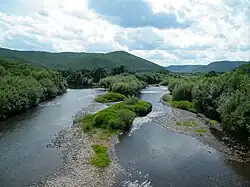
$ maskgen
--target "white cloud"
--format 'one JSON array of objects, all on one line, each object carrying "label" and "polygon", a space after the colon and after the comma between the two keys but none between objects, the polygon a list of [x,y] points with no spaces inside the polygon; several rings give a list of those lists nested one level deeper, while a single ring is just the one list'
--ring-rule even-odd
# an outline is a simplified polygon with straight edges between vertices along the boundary
[{"label": "white cloud", "polygon": [[[177,64],[206,64],[212,61],[225,59],[232,60],[250,60],[250,3],[246,0],[170,0],[167,2],[160,0],[144,0],[150,4],[154,13],[171,13],[175,14],[180,22],[191,21],[191,26],[184,28],[168,28],[162,29],[151,27],[143,27],[124,28],[118,25],[113,24],[92,10],[88,9],[88,0],[46,0],[42,1],[38,0],[16,0],[16,6],[20,8],[17,12],[11,11],[10,6],[5,9],[0,9],[0,46],[4,47],[21,49],[25,50],[29,49],[36,50],[63,51],[107,52],[115,50],[124,50],[162,65]],[[8,0],[4,0],[8,4]]]}]

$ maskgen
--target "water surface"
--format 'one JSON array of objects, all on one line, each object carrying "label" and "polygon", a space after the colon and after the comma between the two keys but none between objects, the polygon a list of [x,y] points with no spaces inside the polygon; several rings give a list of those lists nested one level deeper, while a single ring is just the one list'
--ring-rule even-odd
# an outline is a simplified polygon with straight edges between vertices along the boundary
[{"label": "water surface", "polygon": [[37,108],[32,109],[18,116],[13,117],[5,121],[0,123],[2,130],[0,136],[0,187],[23,187],[35,182],[50,173],[60,168],[62,164],[61,154],[59,150],[55,148],[48,148],[47,146],[59,131],[72,125],[72,117],[80,110],[91,103],[96,95],[102,93],[102,91],[98,89],[90,89],[74,90],[70,89],[67,93],[54,99],[54,100],[40,104]]},{"label": "water surface", "polygon": [[135,120],[131,131],[129,135],[124,135],[120,137],[120,143],[116,145],[116,152],[121,164],[127,172],[119,177],[117,186],[145,186],[168,187],[193,187],[197,186],[202,187],[219,186],[223,187],[244,186],[249,186],[249,184],[240,174],[236,172],[236,166],[229,165],[229,162],[225,161],[220,153],[214,149],[200,142],[192,137],[174,132],[171,132],[166,128],[154,122],[155,117],[163,115],[167,115],[170,110],[169,106],[163,105],[160,101],[160,97],[166,92],[166,88],[162,87],[149,87],[142,91],[141,98],[150,102],[153,104],[153,110],[147,117],[139,118]]}]

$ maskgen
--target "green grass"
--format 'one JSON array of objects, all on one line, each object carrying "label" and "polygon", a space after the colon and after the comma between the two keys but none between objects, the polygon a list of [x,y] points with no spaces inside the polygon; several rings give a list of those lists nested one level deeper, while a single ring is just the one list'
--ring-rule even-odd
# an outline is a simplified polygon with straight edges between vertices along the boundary
[{"label": "green grass", "polygon": [[200,136],[204,136],[202,135],[208,131],[204,128],[202,127],[200,128],[195,130],[195,132],[197,132]]},{"label": "green grass", "polygon": [[215,125],[219,123],[215,120],[211,120],[210,123],[213,125]]},{"label": "green grass", "polygon": [[104,168],[108,166],[109,166],[110,162],[111,162],[108,154],[108,148],[102,145],[95,145],[91,146],[93,147],[95,153],[91,159],[91,164],[99,168]]},{"label": "green grass", "polygon": [[164,101],[168,103],[172,106],[176,108],[178,108],[192,112],[196,113],[196,110],[192,102],[186,101],[173,101],[171,96],[167,94],[165,94],[162,98]]},{"label": "green grass", "polygon": [[162,100],[163,98],[163,101],[167,102],[171,102],[172,100],[172,96],[168,94],[164,94],[166,95],[163,95]]},{"label": "green grass", "polygon": [[111,92],[109,92],[103,95],[98,96],[95,100],[96,102],[103,103],[107,103],[114,102],[123,101],[126,97],[124,95],[117,93]]},{"label": "green grass", "polygon": [[148,114],[152,109],[152,107],[151,103],[145,101],[139,100],[135,103],[131,104],[126,104],[126,102],[123,102],[115,104],[111,106],[106,109],[100,111],[95,114],[88,114],[84,116],[81,120],[81,124],[82,128],[85,132],[88,132],[96,128],[101,129],[103,129],[112,132],[116,132],[118,131],[123,132],[129,130],[135,117],[140,116],[144,116]]},{"label": "green grass", "polygon": [[195,132],[200,133],[206,133],[207,131],[207,130],[201,127],[201,128],[195,130]]},{"label": "green grass", "polygon": [[180,122],[182,121],[178,121],[177,120],[176,125],[190,127],[196,127],[198,124],[194,121],[188,121]]}]

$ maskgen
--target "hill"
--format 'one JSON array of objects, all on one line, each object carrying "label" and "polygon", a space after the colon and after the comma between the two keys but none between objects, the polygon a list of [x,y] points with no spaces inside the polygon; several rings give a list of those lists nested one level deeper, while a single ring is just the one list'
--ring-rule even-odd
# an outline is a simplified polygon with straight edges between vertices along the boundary
[{"label": "hill", "polygon": [[168,68],[166,69],[172,72],[176,72],[183,73],[191,72],[196,69],[199,68],[203,67],[203,65],[171,65],[165,68]]},{"label": "hill", "polygon": [[169,71],[173,72],[184,73],[203,73],[212,71],[219,72],[226,72],[231,71],[242,65],[250,63],[246,61],[215,61],[217,62],[213,62],[207,65],[173,65],[166,67]]},{"label": "hill", "polygon": [[216,61],[211,63],[206,66],[198,68],[192,71],[192,72],[196,73],[197,72],[207,72],[211,71],[220,72],[228,72],[233,70],[242,65],[249,63],[250,62],[244,61]]},{"label": "hill", "polygon": [[163,69],[162,67],[154,63],[144,59],[138,57],[126,52],[122,51],[117,51],[109,53],[80,53],[68,52],[56,53],[33,51],[21,51],[13,50],[2,48],[0,48],[0,56],[4,57],[13,58],[22,61],[26,63],[50,68],[59,69],[79,69],[88,68],[90,69],[100,67],[100,66],[109,69],[111,69],[119,65],[123,65],[127,67],[128,70],[143,71],[147,71],[152,70],[154,71]]}]

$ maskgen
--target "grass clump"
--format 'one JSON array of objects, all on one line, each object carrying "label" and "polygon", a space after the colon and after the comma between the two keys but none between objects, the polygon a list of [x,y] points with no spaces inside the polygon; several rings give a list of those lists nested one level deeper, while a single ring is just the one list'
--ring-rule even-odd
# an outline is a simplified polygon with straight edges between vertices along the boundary
[{"label": "grass clump", "polygon": [[102,145],[93,145],[92,147],[95,153],[93,157],[91,159],[91,164],[99,168],[103,168],[107,167],[110,163],[111,162],[108,154],[108,148]]},{"label": "grass clump", "polygon": [[211,120],[210,123],[213,125],[215,125],[219,123],[215,120]]},{"label": "grass clump", "polygon": [[202,135],[208,131],[204,128],[202,127],[200,128],[195,130],[195,132],[197,132],[200,136],[204,136]]},{"label": "grass clump", "polygon": [[198,133],[206,133],[207,131],[207,130],[201,127],[201,128],[194,130]]},{"label": "grass clump", "polygon": [[98,96],[95,100],[96,102],[103,103],[107,103],[114,102],[123,101],[126,97],[123,95],[119,93],[109,92],[103,95]]},{"label": "grass clump", "polygon": [[108,108],[98,112],[95,114],[91,114],[85,115],[83,119],[82,118],[81,123],[83,130],[87,132],[92,130],[95,128],[101,129],[103,130],[107,130],[111,132],[123,132],[129,130],[135,117],[140,116],[144,116],[148,114],[152,109],[152,107],[151,103],[145,101],[139,100],[138,101],[133,103],[129,102],[123,102],[115,104],[109,107]]},{"label": "grass clump", "polygon": [[196,127],[198,124],[194,121],[186,121],[182,122],[178,121],[177,120],[176,125],[183,126],[192,127]]},{"label": "grass clump", "polygon": [[168,103],[172,106],[176,108],[178,108],[192,112],[196,113],[196,110],[192,102],[188,101],[182,101],[184,100],[179,101],[175,101],[171,99],[173,98],[169,95],[167,94],[165,94],[162,98],[164,101]]}]

